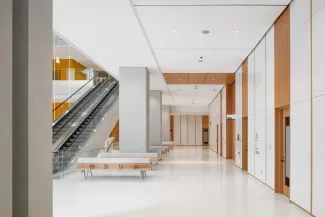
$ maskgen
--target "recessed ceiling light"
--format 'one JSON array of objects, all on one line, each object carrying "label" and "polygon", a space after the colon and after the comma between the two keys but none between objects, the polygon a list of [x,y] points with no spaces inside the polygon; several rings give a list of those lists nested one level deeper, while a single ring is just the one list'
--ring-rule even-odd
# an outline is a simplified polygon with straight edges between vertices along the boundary
[{"label": "recessed ceiling light", "polygon": [[103,29],[102,28],[102,33],[107,34],[108,32]]},{"label": "recessed ceiling light", "polygon": [[236,34],[240,33],[239,29],[238,31],[237,29]]},{"label": "recessed ceiling light", "polygon": [[217,93],[216,92],[214,88],[213,90],[213,94]]},{"label": "recessed ceiling light", "polygon": [[179,80],[181,81],[183,79],[180,78]]},{"label": "recessed ceiling light", "polygon": [[213,82],[215,79],[216,78],[213,78]]},{"label": "recessed ceiling light", "polygon": [[209,30],[205,30],[201,32],[204,34],[209,34],[211,32]]},{"label": "recessed ceiling light", "polygon": [[175,29],[174,31],[173,29],[172,33],[176,33]]},{"label": "recessed ceiling light", "polygon": [[181,88],[179,93],[182,94],[182,90]]},{"label": "recessed ceiling light", "polygon": [[56,63],[60,63],[60,59],[59,56],[56,56]]}]

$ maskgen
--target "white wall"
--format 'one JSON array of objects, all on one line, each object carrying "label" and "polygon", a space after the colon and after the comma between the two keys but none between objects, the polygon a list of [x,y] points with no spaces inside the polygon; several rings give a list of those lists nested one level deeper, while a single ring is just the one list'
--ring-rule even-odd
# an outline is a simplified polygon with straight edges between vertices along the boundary
[{"label": "white wall", "polygon": [[150,140],[150,145],[155,145],[153,146],[161,145],[162,143],[162,94],[160,90],[151,90],[150,93]]},{"label": "white wall", "polygon": [[321,0],[313,0],[312,3],[313,6],[312,11],[313,15],[312,20],[312,71],[312,98],[312,131],[313,129],[312,137],[313,145],[312,143],[313,150],[312,154],[313,158],[313,165],[312,169],[313,177],[312,189],[313,213],[316,216],[325,216],[324,196],[325,194],[325,175],[324,170],[325,160],[324,156],[325,151],[324,140],[324,129],[325,117],[324,113],[325,107],[325,87],[324,83],[325,79],[324,67],[325,45],[325,31],[324,27],[325,21],[325,1]]},{"label": "white wall", "polygon": [[174,139],[175,145],[181,145],[181,116],[179,115],[174,115]]},{"label": "white wall", "polygon": [[290,129],[291,133],[290,150],[290,199],[309,212],[311,211],[311,139],[311,61],[310,20],[310,1],[302,0],[295,0],[291,3],[290,10],[290,45],[291,49],[290,54],[290,89]]},{"label": "white wall", "polygon": [[119,103],[120,101],[119,109],[120,143],[119,141],[120,151],[123,152],[131,152],[135,153],[140,152],[147,152],[149,149],[149,134],[150,136],[149,119],[150,108],[149,99],[149,76],[146,68],[142,67],[121,67],[119,80],[120,84],[119,95]]},{"label": "white wall", "polygon": [[196,145],[196,116],[192,115],[189,115],[188,118],[188,145]]},{"label": "white wall", "polygon": [[266,111],[266,168],[266,184],[274,189],[275,169],[275,154],[274,150],[275,145],[274,141],[275,135],[275,121],[274,98],[274,27],[273,25],[266,35]]},{"label": "white wall", "polygon": [[[88,80],[69,80],[61,81],[55,80],[53,81],[52,82],[52,95],[53,103],[60,103],[67,99],[70,96],[77,91],[77,90],[88,82]],[[66,102],[74,102],[87,91],[94,86],[93,82],[90,82],[85,86]]]},{"label": "white wall", "polygon": [[181,145],[188,145],[188,116],[184,115],[181,115],[181,124],[180,126],[181,130],[180,128],[181,136]]},{"label": "white wall", "polygon": [[163,105],[162,108],[162,141],[171,141],[170,123],[170,106],[168,105]]},{"label": "white wall", "polygon": [[216,134],[217,116],[217,111],[218,107],[217,100],[216,98],[210,105],[209,108],[209,122],[212,124],[209,124],[209,147],[215,151],[217,151],[216,142],[217,135]]},{"label": "white wall", "polygon": [[202,129],[202,116],[200,115],[196,115],[195,118],[195,141],[196,139],[195,145],[202,145],[202,132],[203,134]]},{"label": "white wall", "polygon": [[240,67],[237,71],[235,77],[236,75],[235,91],[236,91],[235,95],[236,103],[235,101],[236,113],[236,137],[235,139],[236,143],[235,158],[235,162],[237,166],[241,168],[242,166],[242,67]]},{"label": "white wall", "polygon": [[255,53],[256,52],[252,51],[248,58],[248,172],[253,175],[255,174],[255,119],[255,67]]},{"label": "white wall", "polygon": [[202,115],[174,115],[174,141],[176,145],[202,145]]},{"label": "white wall", "polygon": [[265,171],[266,155],[265,151],[266,147],[266,72],[265,74],[266,68],[266,52],[265,47],[266,49],[265,36],[257,46],[255,50],[255,149],[256,147],[255,154],[255,177],[259,179],[260,181],[265,182]]},{"label": "white wall", "polygon": [[176,115],[208,115],[209,113],[209,108],[206,106],[199,106],[193,105],[191,106],[171,106],[171,114]]}]

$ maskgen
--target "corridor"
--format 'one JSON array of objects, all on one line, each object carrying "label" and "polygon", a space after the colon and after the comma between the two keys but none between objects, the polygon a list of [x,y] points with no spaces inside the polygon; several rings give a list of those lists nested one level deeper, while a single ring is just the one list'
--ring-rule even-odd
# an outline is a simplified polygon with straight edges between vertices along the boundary
[{"label": "corridor", "polygon": [[211,149],[199,147],[176,147],[166,158],[157,165],[153,165],[153,170],[148,172],[146,179],[142,181],[136,176],[119,176],[115,173],[105,173],[98,176],[101,172],[94,172],[94,176],[86,180],[78,173],[60,180],[54,180],[53,192],[54,196],[54,217],[65,217],[69,216],[88,217],[194,217],[202,216],[207,217],[296,217],[304,217],[309,216],[298,208],[288,202],[287,198],[282,195],[274,194],[272,190],[235,166],[232,160],[226,160],[218,156]]}]

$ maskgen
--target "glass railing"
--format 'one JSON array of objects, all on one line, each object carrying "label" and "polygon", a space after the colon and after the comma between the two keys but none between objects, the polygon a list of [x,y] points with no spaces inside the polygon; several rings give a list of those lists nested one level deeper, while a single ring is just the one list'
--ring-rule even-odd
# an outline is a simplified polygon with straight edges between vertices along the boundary
[{"label": "glass railing", "polygon": [[54,123],[59,118],[75,104],[79,102],[82,98],[96,86],[99,82],[97,82],[97,75],[95,76],[89,80],[75,81],[53,81],[53,95],[54,93],[53,100],[53,104],[52,117]]},{"label": "glass railing", "polygon": [[[77,164],[78,158],[92,158],[97,157],[101,153],[110,153],[115,149],[116,145],[114,142],[111,142],[108,147],[89,150],[84,150],[80,149],[77,154],[77,158],[75,152],[72,152],[61,150],[57,152],[53,153],[53,170],[57,170],[55,171],[57,172],[53,171],[53,178],[56,179],[62,179],[77,172]],[[67,167],[66,162],[68,160],[69,160],[69,164]]]},{"label": "glass railing", "polygon": [[[92,137],[99,127],[102,122],[106,119],[108,114],[118,100],[118,85],[114,90],[110,91],[110,93],[106,96],[108,97],[104,104],[96,110],[95,114],[91,120],[83,122],[83,130],[77,135],[75,135],[74,140],[71,145],[64,148],[57,148],[53,153],[53,172],[54,178],[60,179],[61,178],[76,171],[76,162],[79,157],[96,157],[101,149],[104,152],[108,152],[111,147],[110,145],[108,149],[102,148],[89,151],[85,149],[89,148],[86,142]],[[72,131],[70,136],[74,136]],[[89,118],[85,117],[85,121]],[[60,144],[64,144],[64,140],[63,142]],[[103,142],[103,148],[105,145]]]}]

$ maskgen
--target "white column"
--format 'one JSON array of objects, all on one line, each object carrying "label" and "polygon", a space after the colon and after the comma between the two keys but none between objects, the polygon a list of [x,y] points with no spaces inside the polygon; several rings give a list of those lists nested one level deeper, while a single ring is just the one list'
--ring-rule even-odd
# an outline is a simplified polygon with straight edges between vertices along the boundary
[{"label": "white column", "polygon": [[150,145],[155,145],[153,146],[162,145],[162,94],[160,90],[151,90],[150,93]]},{"label": "white column", "polygon": [[149,106],[149,73],[145,67],[121,67],[119,79],[120,84],[119,95],[119,117],[120,115],[119,123],[120,139],[119,146],[120,152],[128,153],[135,153],[148,152],[149,148],[149,123],[150,118],[149,114],[150,110]]},{"label": "white column", "polygon": [[12,142],[13,158],[13,192],[13,216],[39,217],[52,216],[52,120],[51,116],[52,104],[51,90],[52,84],[52,6],[52,0],[12,0],[13,6],[13,35],[12,39],[13,51],[13,70],[12,68],[13,88],[12,103],[13,109],[12,122],[13,138]]},{"label": "white column", "polygon": [[168,105],[163,105],[162,108],[162,141],[169,141],[171,140],[170,123],[170,106]]},{"label": "white column", "polygon": [[12,0],[1,0],[0,5],[0,62],[1,68],[0,91],[1,112],[0,113],[0,135],[1,141],[0,160],[0,164],[3,165],[1,173],[0,196],[0,216],[5,216],[12,217]]}]

